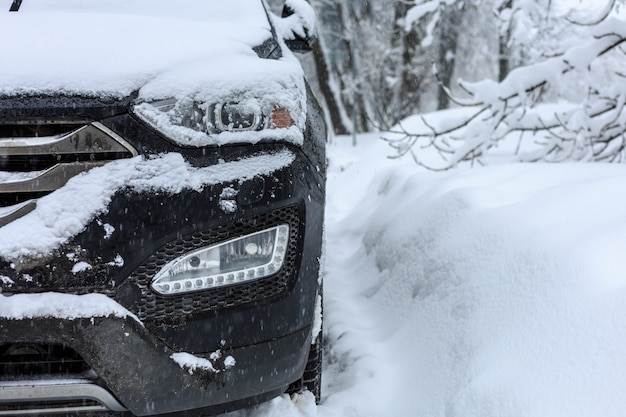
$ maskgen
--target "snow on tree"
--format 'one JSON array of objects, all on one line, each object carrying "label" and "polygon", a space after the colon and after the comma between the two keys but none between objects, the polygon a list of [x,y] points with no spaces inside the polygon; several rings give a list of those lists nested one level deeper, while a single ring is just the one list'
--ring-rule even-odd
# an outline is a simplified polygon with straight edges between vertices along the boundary
[{"label": "snow on tree", "polygon": [[393,96],[394,80],[384,68],[395,67],[394,63],[398,54],[392,40],[395,35],[394,21],[397,0],[312,0],[311,3],[317,12],[319,26],[319,49],[314,52],[315,66],[321,91],[336,133],[345,133],[355,131],[367,131],[380,124],[389,126],[401,119],[395,118],[392,123],[387,123],[387,109],[398,107],[390,104],[388,98]]},{"label": "snow on tree", "polygon": [[[433,62],[441,69],[439,75],[444,83],[460,76],[474,80],[474,73],[479,77],[495,73],[496,62],[491,51],[486,53],[484,45],[490,45],[497,36],[497,25],[494,21],[490,4],[495,1],[427,0],[418,17],[415,2],[402,0],[311,0],[311,5],[317,10],[319,30],[319,47],[314,52],[314,61],[304,64],[309,74],[316,73],[317,88],[336,133],[347,133],[353,131],[387,130],[409,115],[422,111],[449,107],[449,99],[431,70]],[[478,72],[471,63],[477,56],[480,62]],[[486,57],[494,62],[484,63]],[[474,42],[477,35],[482,42]],[[421,16],[421,20],[411,20]]]},{"label": "snow on tree", "polygon": [[[421,128],[409,132],[401,123],[394,129],[395,135],[389,139],[400,155],[411,154],[416,161],[433,169],[447,169],[465,161],[484,163],[486,155],[497,149],[502,140],[516,134],[519,140],[518,157],[524,161],[623,161],[626,156],[626,72],[621,71],[625,67],[626,19],[620,12],[618,0],[612,0],[598,9],[573,9],[568,5],[553,1],[512,0],[499,2],[494,9],[501,23],[501,45],[505,42],[513,53],[505,66],[500,60],[500,68],[507,68],[516,60],[528,63],[511,70],[500,82],[488,79],[476,82],[458,81],[465,96],[453,98],[454,102],[469,109],[462,117],[443,123],[429,122],[429,116],[422,116]],[[442,158],[440,165],[426,164],[420,156],[424,148],[435,149]],[[454,0],[432,0],[426,3],[450,4]]]},{"label": "snow on tree", "polygon": [[[343,134],[355,131],[369,131],[377,129],[388,129],[403,118],[420,110],[424,102],[424,92],[439,88],[430,69],[432,61],[453,58],[455,54],[439,57],[438,42],[422,42],[428,35],[428,29],[417,24],[405,31],[403,23],[407,12],[412,6],[410,2],[398,0],[310,0],[317,13],[319,39],[318,48],[314,49],[313,60],[305,60],[305,68],[309,74],[316,73],[315,83],[336,133]],[[437,28],[436,35],[451,35],[449,39],[456,40],[449,26]]]}]

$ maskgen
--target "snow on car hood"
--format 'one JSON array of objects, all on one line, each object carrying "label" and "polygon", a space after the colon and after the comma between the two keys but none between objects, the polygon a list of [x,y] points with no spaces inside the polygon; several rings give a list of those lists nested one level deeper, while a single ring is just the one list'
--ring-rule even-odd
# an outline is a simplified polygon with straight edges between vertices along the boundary
[{"label": "snow on car hood", "polygon": [[[264,97],[284,107],[304,111],[304,86],[302,69],[295,57],[285,48],[281,59],[261,59],[252,48],[271,38],[272,34],[267,14],[260,0],[184,0],[180,1],[164,0],[25,0],[18,12],[8,12],[11,0],[0,0],[0,36],[4,41],[1,48],[3,58],[0,67],[0,95],[33,94],[69,94],[125,96],[138,91],[140,101],[175,98],[212,103],[244,92],[249,96]],[[295,120],[299,127],[304,120]]]},{"label": "snow on car hood", "polygon": [[[0,93],[6,94],[44,92],[60,92],[126,95],[150,84],[150,94],[174,96],[198,81],[189,77],[189,69],[203,63],[206,75],[230,78],[250,72],[266,72],[268,66],[282,67],[278,62],[262,63],[252,48],[270,37],[271,31],[262,3],[256,0],[231,0],[227,2],[199,0],[172,1],[168,0],[25,0],[18,12],[8,12],[11,1],[3,0],[0,15],[0,32],[4,40],[2,48],[3,61],[0,67]],[[173,75],[183,68],[188,77],[172,84]],[[168,89],[158,81],[162,76],[168,79]]]}]

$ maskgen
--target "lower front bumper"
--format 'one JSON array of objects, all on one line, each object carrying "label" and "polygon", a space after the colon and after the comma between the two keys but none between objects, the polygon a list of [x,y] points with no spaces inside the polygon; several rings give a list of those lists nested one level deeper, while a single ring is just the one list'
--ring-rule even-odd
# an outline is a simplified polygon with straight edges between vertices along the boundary
[{"label": "lower front bumper", "polygon": [[[37,344],[61,344],[71,347],[92,369],[90,383],[106,390],[125,408],[139,416],[167,413],[207,407],[221,411],[260,401],[284,391],[290,383],[302,376],[310,346],[310,326],[276,340],[219,352],[208,352],[202,355],[186,356],[190,361],[182,364],[171,359],[174,352],[153,336],[136,319],[115,317],[76,319],[41,318],[18,320],[0,319],[0,344],[28,343]],[[15,404],[21,409],[33,398],[16,398],[16,382],[0,375],[0,405],[4,409]],[[56,377],[32,375],[26,377],[30,386],[51,385],[57,377],[59,385],[69,378],[65,375]],[[195,362],[206,364],[210,362],[213,369],[190,366]],[[91,402],[95,396],[84,395]],[[43,395],[52,390],[42,389]],[[104,397],[99,388],[92,387]],[[230,356],[233,360],[223,361]],[[23,378],[18,385],[24,385]]]}]

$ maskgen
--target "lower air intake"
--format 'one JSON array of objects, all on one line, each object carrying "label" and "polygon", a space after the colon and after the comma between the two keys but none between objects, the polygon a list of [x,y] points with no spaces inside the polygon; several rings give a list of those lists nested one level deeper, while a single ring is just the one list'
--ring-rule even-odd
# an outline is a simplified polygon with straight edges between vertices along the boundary
[{"label": "lower air intake", "polygon": [[21,344],[0,345],[0,379],[31,377],[36,377],[40,375],[59,375],[63,376],[72,375],[79,375],[86,372],[90,369],[88,365],[75,351],[68,347],[62,345],[26,344]]}]

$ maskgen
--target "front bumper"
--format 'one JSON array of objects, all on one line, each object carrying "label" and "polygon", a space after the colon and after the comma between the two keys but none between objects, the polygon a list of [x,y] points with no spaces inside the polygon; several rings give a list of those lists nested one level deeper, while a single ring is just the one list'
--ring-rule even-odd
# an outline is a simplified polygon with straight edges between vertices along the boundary
[{"label": "front bumper", "polygon": [[[262,179],[273,188],[263,191],[264,198],[250,205],[241,200],[235,213],[219,213],[219,201],[207,201],[227,186],[238,186],[244,198],[246,183],[210,186],[201,192],[189,192],[169,197],[170,206],[159,204],[159,196],[118,193],[111,203],[109,214],[102,216],[100,223],[116,224],[116,232],[99,246],[99,254],[121,253],[127,262],[121,267],[100,270],[91,258],[94,268],[81,274],[41,274],[41,283],[48,276],[69,294],[101,292],[139,318],[89,317],[74,320],[45,317],[17,320],[10,317],[0,318],[0,346],[23,344],[64,345],[75,351],[94,373],[85,381],[83,376],[66,387],[68,376],[37,374],[20,381],[0,375],[0,415],[15,415],[21,409],[71,403],[71,410],[79,410],[83,398],[98,409],[114,411],[124,408],[138,416],[203,409],[210,415],[254,404],[276,396],[302,376],[311,344],[311,332],[317,292],[322,222],[322,205],[321,190],[303,186],[312,180],[295,164]],[[240,285],[173,296],[159,296],[150,289],[151,278],[161,265],[198,245],[203,245],[280,223],[288,222],[294,232],[289,245],[289,257],[283,269],[274,276]],[[189,369],[172,360],[172,354],[183,352],[208,361],[218,350],[234,359],[236,365],[228,367],[218,358],[212,362],[215,370]],[[68,250],[78,254],[74,247],[89,248],[93,238],[103,233],[99,222],[93,222],[83,233],[76,237]],[[8,288],[0,298],[35,292],[50,294],[38,288],[25,289]],[[75,390],[77,395],[67,402],[58,392]],[[23,397],[24,386],[36,388],[36,397]],[[69,267],[47,263],[53,272]],[[188,216],[180,222],[182,212],[171,207],[187,209]],[[66,262],[68,256],[57,256],[53,261]],[[119,212],[127,214],[121,218],[113,218]],[[154,223],[146,222],[153,215]]]},{"label": "front bumper", "polygon": [[[323,129],[306,128],[309,136],[303,148],[285,144],[270,143],[214,148],[184,148],[173,144],[128,114],[107,115],[98,123],[121,137],[147,158],[173,153],[181,154],[192,167],[220,167],[256,155],[269,155],[286,150],[294,154],[294,162],[271,173],[239,178],[173,193],[160,191],[120,188],[110,199],[107,209],[49,258],[37,258],[16,267],[10,260],[0,260],[0,276],[9,278],[10,284],[0,281],[3,294],[24,294],[58,292],[75,295],[97,293],[106,295],[139,318],[85,318],[73,320],[47,317],[19,320],[0,314],[0,360],[3,347],[22,343],[26,345],[68,346],[95,372],[69,381],[111,410],[119,406],[137,415],[151,415],[208,407],[208,415],[268,399],[284,391],[288,385],[301,377],[309,349],[318,285],[324,206]],[[241,285],[174,296],[158,296],[150,287],[153,277],[163,264],[185,252],[286,222],[294,232],[288,261],[279,275]],[[0,412],[14,405],[28,407],[33,401],[21,401],[24,383],[34,386],[56,384],[56,389],[38,388],[41,397],[59,397],[69,390],[67,378],[40,373],[20,382],[0,372]],[[215,371],[194,370],[191,374],[171,358],[171,354],[184,352],[206,361],[218,350],[233,357],[236,362],[231,368],[215,361]],[[73,272],[77,262],[88,264],[93,268]]]},{"label": "front bumper", "polygon": [[[214,370],[197,368],[193,370],[174,361],[171,356],[175,352],[154,336],[139,322],[130,316],[123,318],[114,317],[70,320],[47,318],[16,320],[0,319],[0,343],[53,343],[69,346],[80,355],[96,374],[76,385],[74,399],[97,399],[106,408],[118,411],[111,400],[94,394],[98,390],[88,389],[91,385],[104,388],[125,408],[139,416],[165,413],[198,408],[212,407],[210,412],[220,412],[241,406],[241,401],[254,402],[251,393],[259,398],[270,397],[284,391],[288,384],[302,375],[310,345],[310,328],[308,327],[278,339],[249,346],[230,349],[217,356],[214,351],[193,355],[212,362]],[[18,381],[0,381],[0,409],[12,415],[19,413],[20,407],[32,408],[38,401],[42,404],[50,403],[57,387],[71,380],[70,376],[50,379],[40,375],[36,378],[23,377]],[[39,398],[20,398],[16,391],[25,386],[39,390]],[[223,355],[231,356],[235,361],[234,365],[224,366]]]}]

